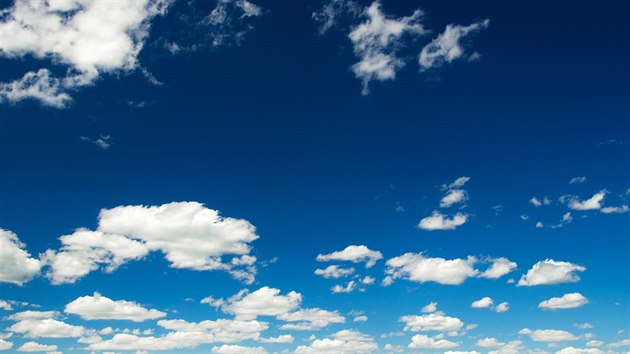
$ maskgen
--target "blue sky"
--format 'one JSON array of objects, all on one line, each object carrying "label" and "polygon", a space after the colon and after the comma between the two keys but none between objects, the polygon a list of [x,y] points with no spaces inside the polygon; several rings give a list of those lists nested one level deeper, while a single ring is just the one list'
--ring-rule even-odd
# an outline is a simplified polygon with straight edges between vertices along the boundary
[{"label": "blue sky", "polygon": [[586,354],[627,353],[630,349],[630,168],[630,84],[628,28],[630,5],[621,1],[558,3],[539,1],[392,1],[140,0],[136,1],[22,0],[2,3],[0,29],[0,351],[60,353],[530,353]]}]

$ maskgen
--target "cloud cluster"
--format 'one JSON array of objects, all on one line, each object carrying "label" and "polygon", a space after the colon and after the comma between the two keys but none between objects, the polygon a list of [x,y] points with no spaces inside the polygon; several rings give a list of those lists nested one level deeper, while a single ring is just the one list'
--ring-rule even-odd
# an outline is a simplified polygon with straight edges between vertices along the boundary
[{"label": "cloud cluster", "polygon": [[311,343],[307,346],[303,345],[298,347],[295,351],[296,354],[332,354],[345,353],[349,354],[372,353],[379,348],[378,346],[372,337],[356,331],[348,330],[342,330],[327,338],[319,339],[313,339]]},{"label": "cloud cluster", "polygon": [[103,74],[134,70],[138,67],[138,56],[149,33],[150,23],[153,18],[164,14],[171,0],[142,0],[125,2],[117,1],[85,1],[77,0],[55,1],[19,0],[6,10],[0,25],[0,55],[10,58],[22,58],[28,56],[43,60],[51,60],[56,66],[68,70],[61,79],[54,77],[51,70],[46,68],[28,72],[22,77],[13,82],[0,84],[0,100],[15,102],[29,98],[38,100],[43,104],[55,107],[64,107],[72,100],[67,91],[92,84]]},{"label": "cloud cluster", "polygon": [[166,313],[153,309],[146,309],[135,302],[122,300],[114,301],[95,292],[93,296],[86,296],[80,297],[69,303],[65,307],[65,313],[78,315],[85,320],[128,320],[138,322],[165,317]]},{"label": "cloud cluster", "polygon": [[[438,210],[434,210],[431,215],[421,219],[417,226],[421,229],[429,231],[440,230],[453,230],[464,224],[468,221],[468,214],[462,212],[458,212],[452,216],[445,215]],[[441,185],[446,194],[445,194],[440,201],[440,208],[449,208],[454,205],[465,203],[468,199],[468,192],[462,188],[470,179],[470,177],[463,176],[456,179],[453,183]]]}]

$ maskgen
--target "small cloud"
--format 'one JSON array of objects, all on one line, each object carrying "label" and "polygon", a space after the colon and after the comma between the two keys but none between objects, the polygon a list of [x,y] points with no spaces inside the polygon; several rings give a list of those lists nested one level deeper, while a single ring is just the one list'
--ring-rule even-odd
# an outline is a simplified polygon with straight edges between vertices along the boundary
[{"label": "small cloud", "polygon": [[109,135],[100,134],[100,136],[99,137],[95,139],[91,139],[87,137],[83,136],[80,137],[81,140],[87,142],[94,144],[104,150],[106,150],[110,148],[112,144],[111,140],[111,136]]},{"label": "small cloud", "polygon": [[577,184],[586,182],[587,178],[585,176],[582,176],[578,177],[573,177],[569,182],[569,184]]}]

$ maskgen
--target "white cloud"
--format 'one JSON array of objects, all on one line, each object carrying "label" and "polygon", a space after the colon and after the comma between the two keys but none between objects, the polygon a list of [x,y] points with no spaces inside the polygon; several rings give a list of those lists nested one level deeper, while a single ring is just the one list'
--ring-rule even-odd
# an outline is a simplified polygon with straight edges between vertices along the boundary
[{"label": "white cloud", "polygon": [[77,229],[73,234],[61,236],[59,239],[63,246],[58,250],[47,250],[42,259],[45,265],[50,266],[46,276],[55,284],[73,283],[80,278],[97,269],[102,265],[106,265],[106,271],[111,272],[115,270],[121,265],[129,261],[143,258],[149,251],[144,243],[119,235],[84,229]]},{"label": "white cloud", "polygon": [[421,334],[417,334],[411,338],[411,342],[408,347],[415,349],[443,349],[454,348],[460,345],[459,344],[449,341],[445,339],[434,339],[428,336]]},{"label": "white cloud", "polygon": [[16,1],[13,6],[7,9],[0,25],[0,55],[11,58],[21,58],[29,55],[42,60],[52,59],[53,64],[69,69],[66,78],[60,79],[51,77],[49,69],[43,68],[36,72],[29,72],[23,78],[13,82],[0,84],[0,97],[13,102],[28,98],[38,99],[44,104],[55,107],[64,107],[71,99],[66,90],[93,84],[101,74],[135,70],[138,66],[138,55],[149,32],[149,26],[151,19],[158,15],[163,14],[170,1],[166,0],[144,0],[127,2],[111,1],[90,1],[69,0],[67,1]]},{"label": "white cloud", "polygon": [[[210,14],[196,25],[205,29],[213,47],[234,43],[238,45],[242,42],[246,34],[253,29],[253,26],[245,22],[248,18],[261,16],[264,12],[262,7],[246,0],[220,0]],[[191,49],[197,48],[200,45],[196,42]]]},{"label": "white cloud", "polygon": [[353,322],[364,322],[368,321],[368,317],[364,315],[359,315],[361,316],[357,316],[353,318]]},{"label": "white cloud", "polygon": [[455,25],[451,24],[446,26],[445,30],[424,47],[420,53],[418,59],[420,65],[423,70],[442,66],[446,63],[450,63],[457,59],[465,56],[465,50],[462,44],[462,40],[470,34],[485,28],[489,25],[489,20],[487,19],[467,26]]},{"label": "white cloud", "polygon": [[580,176],[578,177],[573,177],[569,182],[569,184],[575,184],[582,183],[586,182],[587,178],[584,176]]},{"label": "white cloud", "polygon": [[447,185],[445,184],[440,187],[444,190],[446,190],[455,189],[463,187],[469,180],[470,182],[471,177],[466,176],[462,176],[458,178],[452,183]]},{"label": "white cloud", "polygon": [[409,348],[420,349],[444,349],[453,348],[459,346],[459,344],[449,341],[445,339],[436,339],[423,335],[417,334],[412,337],[412,342],[408,346]]},{"label": "white cloud", "polygon": [[509,309],[509,302],[503,302],[499,304],[494,308],[494,311],[500,313],[507,312]]},{"label": "white cloud", "polygon": [[4,300],[0,300],[0,309],[2,309],[8,311],[12,311],[13,309],[11,303]]},{"label": "white cloud", "polygon": [[291,330],[314,330],[323,328],[334,323],[344,323],[346,319],[336,311],[330,311],[317,308],[308,308],[306,309],[300,309],[294,312],[284,314],[277,316],[278,319],[289,323],[280,326],[280,329]]},{"label": "white cloud", "polygon": [[601,208],[601,212],[607,214],[621,214],[626,213],[630,211],[630,207],[628,205],[624,204],[623,205],[616,207],[605,207]]},{"label": "white cloud", "polygon": [[576,292],[577,293],[570,293],[566,294],[561,297],[554,297],[550,299],[540,302],[538,306],[539,308],[552,310],[559,309],[568,309],[580,307],[588,303],[588,299],[581,294]]},{"label": "white cloud", "polygon": [[5,340],[0,338],[0,350],[7,350],[11,348],[12,348],[13,344],[12,342],[9,342]]},{"label": "white cloud", "polygon": [[329,254],[319,254],[315,260],[322,262],[325,261],[349,261],[356,263],[365,262],[365,267],[368,268],[372,267],[377,261],[383,258],[382,253],[378,251],[371,250],[367,247],[363,245],[350,245],[343,250],[334,252]]},{"label": "white cloud", "polygon": [[98,138],[94,139],[89,138],[89,137],[82,136],[79,138],[83,141],[94,144],[95,145],[104,150],[107,150],[112,144],[110,135],[102,134],[100,134]]},{"label": "white cloud", "polygon": [[366,276],[361,279],[361,283],[365,285],[373,285],[375,283],[375,279],[373,277],[369,276]]},{"label": "white cloud", "polygon": [[453,230],[462,225],[468,221],[468,215],[460,212],[456,213],[452,218],[449,218],[436,210],[431,214],[433,215],[421,219],[418,225],[420,229],[431,231],[436,230]]},{"label": "white cloud", "polygon": [[349,37],[353,45],[354,54],[361,59],[351,67],[356,77],[363,81],[363,94],[369,94],[369,82],[375,80],[382,81],[395,79],[396,71],[404,66],[404,62],[396,56],[396,49],[401,46],[400,39],[404,34],[421,35],[427,32],[419,21],[423,13],[417,9],[411,16],[398,18],[391,18],[382,13],[380,3],[376,0],[363,13],[367,20],[351,29]]},{"label": "white cloud", "polygon": [[[100,211],[98,231],[79,229],[73,234],[60,237],[63,246],[59,251],[48,250],[43,258],[50,267],[48,276],[54,284],[71,283],[104,265],[106,271],[111,272],[121,265],[131,260],[141,259],[150,251],[161,251],[172,267],[202,271],[215,270],[222,270],[248,284],[253,282],[256,272],[255,257],[249,255],[251,248],[250,243],[258,238],[255,232],[255,227],[246,220],[222,217],[217,210],[209,209],[196,202],[175,202],[156,206],[121,206],[111,209],[104,209]],[[231,260],[223,262],[222,256],[231,255]]]},{"label": "white cloud", "polygon": [[574,326],[580,329],[590,329],[594,327],[592,324],[586,322],[584,323],[574,324]]},{"label": "white cloud", "polygon": [[286,334],[288,335],[280,335],[276,337],[265,338],[261,338],[257,339],[258,342],[265,343],[291,343],[294,341],[294,337],[291,335]]},{"label": "white cloud", "polygon": [[31,257],[30,253],[24,250],[26,245],[20,241],[16,234],[8,230],[0,229],[0,282],[6,282],[22,286],[25,283],[29,281],[35,276],[39,274],[41,267],[41,262],[37,259]]},{"label": "white cloud", "polygon": [[114,301],[95,292],[93,296],[86,296],[80,297],[65,306],[65,312],[78,315],[85,320],[128,320],[136,322],[140,322],[164,317],[166,313],[153,309],[147,309],[134,302],[122,300]]},{"label": "white cloud", "polygon": [[453,189],[448,191],[448,193],[441,199],[440,203],[440,207],[447,208],[455,204],[465,202],[468,198],[466,191],[461,189]]},{"label": "white cloud", "polygon": [[223,345],[219,347],[216,346],[211,349],[211,353],[224,354],[265,354],[268,352],[264,348],[260,347],[246,347],[238,345]]},{"label": "white cloud", "polygon": [[285,315],[298,308],[302,300],[302,295],[294,291],[289,292],[287,295],[280,295],[280,290],[265,286],[253,292],[245,290],[241,291],[229,299],[225,304],[221,306],[223,311],[235,315],[237,319],[244,320],[254,319],[258,316],[278,316]]},{"label": "white cloud", "polygon": [[311,343],[307,346],[299,346],[295,351],[296,354],[337,354],[341,353],[348,354],[371,353],[378,349],[378,346],[372,337],[356,331],[348,330],[342,330],[328,338],[320,339],[313,339]]},{"label": "white cloud", "polygon": [[601,350],[596,348],[583,348],[567,347],[555,352],[557,353],[555,354],[603,354],[605,353]]},{"label": "white cloud", "polygon": [[355,269],[353,268],[342,268],[336,265],[331,265],[323,269],[316,269],[314,274],[319,275],[325,278],[331,278],[335,279],[348,276],[354,273]]},{"label": "white cloud", "polygon": [[464,323],[458,318],[446,316],[441,313],[428,313],[430,314],[416,315],[412,315],[402,316],[399,320],[405,324],[404,330],[407,331],[417,332],[426,331],[439,331],[444,332],[457,331],[462,328]]},{"label": "white cloud", "polygon": [[332,293],[349,293],[353,291],[357,288],[357,283],[354,281],[349,281],[345,286],[338,284],[332,287],[331,289]]},{"label": "white cloud", "polygon": [[386,263],[386,268],[385,273],[389,275],[393,279],[407,279],[413,281],[422,283],[430,281],[448,285],[458,285],[464,282],[467,278],[476,276],[480,273],[473,266],[477,262],[476,258],[471,256],[466,259],[453,259],[449,260],[442,258],[430,258],[421,253],[417,254],[413,253],[407,253],[403,255],[389,259]]},{"label": "white cloud", "polygon": [[587,342],[584,344],[588,347],[599,347],[603,345],[604,343],[604,342],[597,340],[591,340]]},{"label": "white cloud", "polygon": [[493,279],[497,279],[513,271],[517,267],[517,263],[513,262],[508,259],[504,257],[494,258],[487,259],[492,262],[491,266],[485,271],[478,276],[484,278]]},{"label": "white cloud", "polygon": [[605,189],[593,195],[591,198],[582,201],[576,198],[569,198],[568,206],[570,209],[582,211],[593,210],[597,210],[601,208],[601,203],[604,199],[607,192]]},{"label": "white cloud", "polygon": [[496,338],[490,338],[486,337],[481,339],[477,341],[476,346],[488,348],[493,348],[502,346],[506,343],[499,342]]},{"label": "white cloud", "polygon": [[608,347],[612,348],[616,348],[621,347],[630,346],[630,339],[625,339],[612,343],[608,344]]},{"label": "white cloud", "polygon": [[578,340],[579,337],[569,332],[562,330],[549,329],[541,330],[532,330],[525,328],[518,332],[523,335],[528,335],[533,341],[544,342],[548,342],[569,341]]},{"label": "white cloud", "polygon": [[474,301],[471,305],[472,308],[490,308],[494,303],[494,301],[489,297],[484,297],[484,298]]},{"label": "white cloud", "polygon": [[429,313],[436,312],[437,310],[437,302],[432,302],[422,307],[421,312],[425,313]]},{"label": "white cloud", "polygon": [[24,352],[30,352],[49,351],[54,351],[58,348],[57,347],[56,345],[46,345],[34,342],[27,342],[17,349],[17,351]]},{"label": "white cloud", "polygon": [[523,275],[517,284],[517,286],[527,286],[544,285],[575,282],[580,281],[580,277],[575,273],[586,271],[585,267],[568,262],[558,261],[547,259],[546,260],[537,262],[525,275]]},{"label": "white cloud", "polygon": [[86,331],[84,327],[71,325],[53,318],[58,314],[52,311],[43,312],[37,311],[24,311],[10,316],[6,319],[17,321],[6,330],[11,332],[23,334],[26,338],[60,338],[79,337],[83,336]]},{"label": "white cloud", "polygon": [[353,1],[347,0],[331,0],[323,6],[319,11],[313,12],[312,17],[315,21],[320,23],[319,32],[322,34],[326,33],[329,29],[337,25],[339,20],[342,15],[348,14],[352,17],[359,15],[361,11],[358,4]]}]

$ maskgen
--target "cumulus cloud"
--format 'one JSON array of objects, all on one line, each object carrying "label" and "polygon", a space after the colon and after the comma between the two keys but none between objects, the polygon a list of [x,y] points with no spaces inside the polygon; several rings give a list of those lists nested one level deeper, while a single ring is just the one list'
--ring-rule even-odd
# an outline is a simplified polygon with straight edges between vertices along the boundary
[{"label": "cumulus cloud", "polygon": [[548,342],[569,341],[578,340],[579,337],[569,332],[562,330],[549,329],[539,330],[532,330],[525,328],[517,333],[524,335],[528,335],[533,341],[544,342]]},{"label": "cumulus cloud", "polygon": [[479,339],[476,343],[476,346],[487,348],[493,348],[503,346],[505,343],[500,342],[495,338],[486,337],[486,338]]},{"label": "cumulus cloud", "polygon": [[494,301],[489,297],[484,297],[484,298],[474,301],[471,305],[472,308],[490,308],[494,303]]},{"label": "cumulus cloud", "polygon": [[278,316],[285,315],[299,307],[302,300],[302,295],[294,291],[289,292],[287,295],[280,295],[280,290],[265,286],[253,292],[245,290],[241,291],[229,299],[221,307],[224,312],[235,315],[237,319],[245,320],[254,319],[259,316]]},{"label": "cumulus cloud", "polygon": [[437,302],[432,302],[422,307],[421,312],[425,313],[429,313],[436,312],[437,310]]},{"label": "cumulus cloud", "polygon": [[448,191],[446,195],[441,199],[440,203],[440,207],[447,208],[455,204],[461,203],[465,202],[468,198],[466,191],[461,189],[454,189]]},{"label": "cumulus cloud", "polygon": [[413,336],[411,342],[408,346],[409,348],[420,349],[446,349],[453,348],[459,346],[457,343],[449,341],[445,339],[435,339],[425,335],[418,334]]},{"label": "cumulus cloud", "polygon": [[427,33],[420,21],[423,11],[417,10],[410,16],[398,18],[394,18],[387,16],[382,12],[380,3],[375,0],[363,13],[366,21],[352,28],[349,37],[353,45],[354,54],[360,59],[351,68],[357,78],[362,79],[364,95],[369,93],[369,82],[375,80],[382,81],[394,79],[397,71],[404,66],[404,62],[396,56],[396,51],[403,44],[399,41],[405,34],[420,35]]},{"label": "cumulus cloud", "polygon": [[503,302],[499,304],[494,308],[494,311],[500,313],[507,312],[509,309],[509,302]]},{"label": "cumulus cloud", "polygon": [[211,349],[211,353],[224,354],[265,354],[268,352],[264,348],[260,347],[248,347],[237,345],[223,345],[219,347],[217,345]]},{"label": "cumulus cloud", "polygon": [[556,351],[556,354],[603,354],[605,353],[601,350],[596,348],[577,348],[570,346],[571,347],[566,347],[558,351]]},{"label": "cumulus cloud", "polygon": [[13,344],[12,342],[9,342],[5,340],[0,338],[0,350],[7,350],[11,348],[12,348]]},{"label": "cumulus cloud", "polygon": [[349,261],[355,263],[365,262],[365,267],[369,268],[376,264],[377,261],[383,258],[382,253],[378,251],[370,250],[367,246],[361,245],[350,245],[343,250],[330,253],[331,254],[319,254],[315,260],[322,262],[325,261]]},{"label": "cumulus cloud", "polygon": [[546,285],[564,283],[576,282],[580,280],[580,277],[575,273],[586,271],[585,267],[568,262],[558,261],[551,259],[545,259],[547,260],[537,262],[525,275],[523,275],[517,284],[517,286],[525,286]]},{"label": "cumulus cloud", "polygon": [[80,337],[84,335],[86,329],[80,326],[71,325],[55,319],[58,313],[51,311],[42,312],[38,311],[26,311],[10,315],[7,319],[17,322],[10,326],[7,330],[14,333],[19,333],[28,338],[59,338]]},{"label": "cumulus cloud", "polygon": [[43,104],[55,107],[64,107],[71,99],[66,91],[93,84],[103,74],[135,70],[138,66],[138,56],[148,35],[150,22],[156,16],[164,14],[170,2],[169,0],[143,0],[127,2],[111,1],[99,1],[89,2],[77,0],[66,1],[17,1],[6,10],[0,25],[0,55],[10,58],[21,58],[30,56],[43,60],[51,60],[57,66],[68,70],[64,78],[53,78],[49,69],[45,68],[27,73],[21,78],[13,82],[0,84],[0,99],[14,102],[29,98],[38,100]]},{"label": "cumulus cloud", "polygon": [[606,189],[594,194],[591,198],[584,200],[580,200],[574,197],[568,197],[568,207],[573,210],[585,211],[590,210],[597,210],[602,207],[601,203],[602,203],[607,193]]},{"label": "cumulus cloud", "polygon": [[466,259],[453,259],[449,260],[442,258],[430,258],[421,253],[417,254],[413,253],[407,253],[400,256],[389,259],[386,263],[386,268],[385,273],[389,275],[392,279],[405,279],[421,283],[428,282],[435,282],[448,285],[458,285],[464,282],[468,278],[476,276],[480,273],[474,268],[474,264],[478,261],[475,257],[470,256]]},{"label": "cumulus cloud", "polygon": [[630,207],[628,205],[624,204],[623,205],[615,207],[605,207],[601,208],[601,212],[607,214],[621,214],[626,213],[630,211]]},{"label": "cumulus cloud", "polygon": [[323,269],[316,269],[314,274],[319,275],[325,278],[331,278],[335,279],[339,278],[346,277],[354,273],[355,269],[353,268],[342,268],[336,265],[331,265]]},{"label": "cumulus cloud", "polygon": [[[44,256],[45,263],[51,268],[47,274],[54,284],[71,283],[104,265],[106,272],[111,272],[126,262],[143,258],[150,251],[161,251],[172,267],[202,271],[221,270],[246,283],[252,283],[256,274],[255,257],[249,255],[252,247],[248,244],[258,238],[255,227],[246,220],[221,216],[217,210],[210,209],[197,202],[175,202],[156,206],[143,206],[139,205],[123,206],[100,210],[98,230],[79,229],[72,234],[60,237],[62,247],[58,250],[48,250]],[[228,262],[222,259],[226,256],[233,256]]]},{"label": "cumulus cloud", "polygon": [[416,315],[407,315],[400,318],[401,322],[405,323],[404,330],[414,332],[433,331],[448,332],[460,330],[464,324],[460,319],[447,316],[441,313],[428,313],[430,314]]},{"label": "cumulus cloud", "polygon": [[20,241],[16,234],[8,230],[0,229],[0,282],[6,282],[22,286],[25,283],[29,281],[34,277],[39,274],[41,267],[41,262],[37,259],[31,257],[30,253],[23,249],[27,246]]},{"label": "cumulus cloud", "polygon": [[308,308],[306,309],[300,309],[296,311],[279,315],[277,318],[282,321],[289,322],[289,323],[280,326],[280,329],[289,330],[315,330],[323,328],[334,323],[344,323],[346,319],[336,311],[330,311],[317,308]]},{"label": "cumulus cloud", "polygon": [[420,53],[418,59],[420,65],[423,70],[439,67],[445,64],[453,62],[455,60],[466,56],[463,40],[472,33],[477,32],[488,27],[489,23],[488,19],[466,26],[450,24],[446,26],[445,30],[424,47]]},{"label": "cumulus cloud", "polygon": [[30,341],[32,342],[27,342],[25,343],[17,349],[17,351],[24,352],[37,352],[50,351],[54,351],[57,349],[57,345],[46,345]]},{"label": "cumulus cloud", "polygon": [[462,225],[468,221],[468,215],[460,212],[456,214],[451,218],[444,215],[439,211],[435,210],[432,215],[421,219],[418,225],[419,228],[425,230],[429,231],[438,230],[453,230]]},{"label": "cumulus cloud", "polygon": [[357,288],[357,283],[354,281],[349,281],[345,286],[341,285],[336,285],[331,288],[332,293],[349,293],[353,291]]},{"label": "cumulus cloud", "polygon": [[588,303],[588,299],[581,294],[576,292],[577,293],[570,293],[566,294],[561,297],[554,297],[550,299],[540,302],[538,306],[539,308],[552,310],[561,309],[568,309],[580,307]]},{"label": "cumulus cloud", "polygon": [[504,257],[498,258],[489,258],[488,261],[492,262],[491,266],[485,271],[478,276],[484,278],[493,279],[497,279],[513,271],[517,267],[517,263],[513,262],[508,259]]},{"label": "cumulus cloud", "polygon": [[136,322],[140,322],[164,317],[166,313],[153,309],[146,309],[135,302],[122,300],[114,301],[95,292],[93,296],[86,296],[80,297],[65,306],[65,312],[77,315],[86,320],[128,320]]},{"label": "cumulus cloud", "polygon": [[356,331],[348,330],[342,330],[327,338],[321,339],[313,339],[311,343],[307,346],[303,345],[298,347],[295,351],[296,354],[332,354],[345,353],[349,354],[368,353],[372,353],[379,348],[378,346],[372,337]]}]

